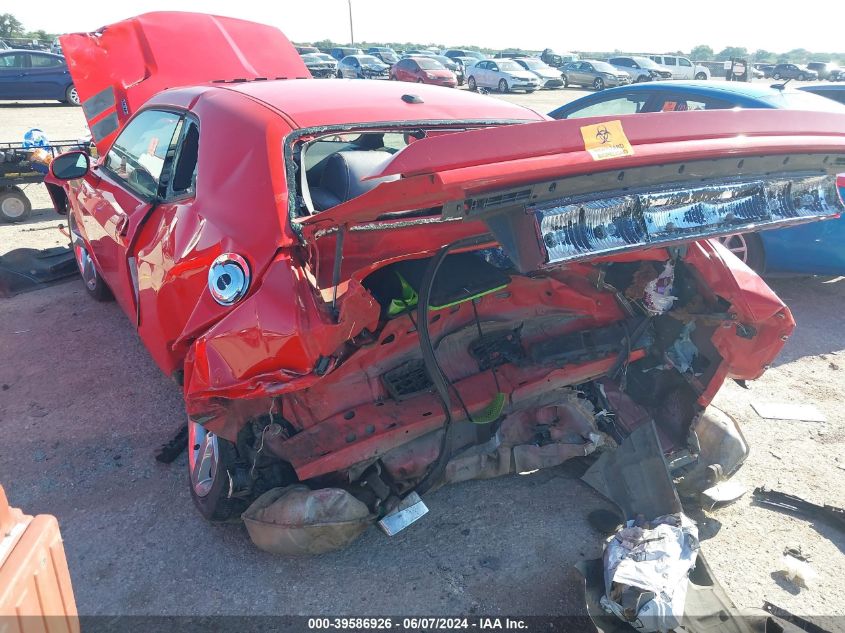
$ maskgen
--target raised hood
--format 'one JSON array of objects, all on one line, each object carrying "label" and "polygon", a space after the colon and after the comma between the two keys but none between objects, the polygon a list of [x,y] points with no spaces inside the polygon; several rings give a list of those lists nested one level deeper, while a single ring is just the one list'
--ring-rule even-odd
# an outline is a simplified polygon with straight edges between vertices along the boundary
[{"label": "raised hood", "polygon": [[230,81],[263,78],[310,78],[310,74],[301,58],[285,35],[275,27],[232,18],[185,12],[151,12],[103,27],[94,32],[69,34],[61,37],[60,42],[94,140],[100,153],[107,149],[119,129],[149,98],[164,89],[218,81]]},{"label": "raised hood", "polygon": [[[716,111],[664,113],[518,124],[436,136],[416,141],[398,153],[374,178],[399,177],[335,207],[297,221],[304,240],[317,245],[318,268],[332,269],[334,234],[343,230],[349,247],[372,253],[365,240],[378,240],[379,231],[396,232],[416,223],[434,248],[437,236],[490,232],[521,271],[627,251],[677,244],[732,233],[757,231],[835,216],[843,209],[836,187],[836,174],[845,170],[845,118],[844,114],[777,110]],[[345,259],[341,280],[355,272]]]}]

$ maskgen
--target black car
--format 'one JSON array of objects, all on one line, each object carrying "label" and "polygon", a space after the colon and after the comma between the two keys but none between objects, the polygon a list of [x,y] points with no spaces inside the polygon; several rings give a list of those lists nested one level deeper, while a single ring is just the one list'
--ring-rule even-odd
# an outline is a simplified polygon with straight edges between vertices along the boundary
[{"label": "black car", "polygon": [[781,63],[774,66],[772,72],[772,76],[775,80],[784,79],[795,79],[799,81],[812,80],[818,79],[818,73],[804,66],[791,63]]}]

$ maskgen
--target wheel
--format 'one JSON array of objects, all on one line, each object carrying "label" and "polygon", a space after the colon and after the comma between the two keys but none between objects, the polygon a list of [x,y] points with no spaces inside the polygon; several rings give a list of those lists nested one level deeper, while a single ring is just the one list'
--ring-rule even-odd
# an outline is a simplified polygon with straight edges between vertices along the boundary
[{"label": "wheel", "polygon": [[474,92],[477,90],[477,86],[475,78],[472,76],[470,76],[467,81],[467,85],[469,90]]},{"label": "wheel", "polygon": [[604,89],[604,82],[602,78],[596,78],[593,83],[593,87],[596,91],[600,91]]},{"label": "wheel", "polygon": [[781,79],[781,75],[779,72],[775,72],[772,76],[773,79],[777,80]]},{"label": "wheel", "polygon": [[700,72],[695,75],[695,79],[698,80],[705,80],[707,79],[707,75],[703,72]]},{"label": "wheel", "polygon": [[417,80],[418,85],[419,84],[423,84],[424,83],[423,78],[422,80],[421,78]]},{"label": "wheel", "polygon": [[797,75],[797,80],[800,81],[805,81],[806,77],[803,73],[799,73],[798,77]]},{"label": "wheel", "polygon": [[567,88],[569,84],[568,78],[566,75],[562,75],[563,86],[561,87],[566,88]]},{"label": "wheel", "polygon": [[337,76],[337,78],[342,79],[343,77],[343,75],[341,71],[339,69],[336,74]]},{"label": "wheel", "polygon": [[526,89],[526,94],[530,94],[534,93],[536,89]]},{"label": "wheel", "polygon": [[762,241],[758,235],[753,233],[747,234],[736,234],[720,237],[719,241],[743,262],[758,273],[764,272],[765,264],[765,252]]},{"label": "wheel", "polygon": [[498,85],[498,91],[501,93],[507,93],[509,92],[509,88],[506,80],[505,79],[501,79]]},{"label": "wheel", "polygon": [[94,262],[89,253],[88,248],[78,228],[73,215],[69,213],[68,218],[68,223],[71,236],[71,248],[73,249],[76,262],[87,292],[93,298],[98,301],[108,301],[114,298],[110,290],[97,271]]},{"label": "wheel", "polygon": [[237,453],[235,445],[206,430],[202,425],[189,421],[188,426],[188,450],[189,484],[192,498],[197,508],[206,520],[213,522],[224,522],[237,519],[247,506],[247,500],[229,497],[231,473],[237,460]]},{"label": "wheel", "polygon": [[20,188],[16,187],[10,187],[4,190],[0,188],[0,218],[7,222],[19,222],[25,220],[30,214],[32,210],[31,204],[29,200]]},{"label": "wheel", "polygon": [[81,106],[81,101],[79,96],[77,90],[74,85],[70,85],[67,89],[65,93],[65,102],[70,105],[77,106]]}]

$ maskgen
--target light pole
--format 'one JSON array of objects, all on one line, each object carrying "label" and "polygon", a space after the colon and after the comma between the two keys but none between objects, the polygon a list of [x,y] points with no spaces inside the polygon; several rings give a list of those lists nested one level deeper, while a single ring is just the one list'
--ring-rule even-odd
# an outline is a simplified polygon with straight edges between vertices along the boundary
[{"label": "light pole", "polygon": [[350,44],[354,46],[353,18],[352,15],[352,0],[348,0],[349,19],[350,37]]}]

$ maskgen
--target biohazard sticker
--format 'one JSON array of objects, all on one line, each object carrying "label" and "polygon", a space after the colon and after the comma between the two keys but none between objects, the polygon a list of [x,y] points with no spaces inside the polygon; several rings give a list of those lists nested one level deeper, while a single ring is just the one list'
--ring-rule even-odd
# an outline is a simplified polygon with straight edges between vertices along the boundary
[{"label": "biohazard sticker", "polygon": [[614,120],[593,125],[585,126],[580,128],[581,133],[584,140],[585,148],[595,160],[602,160],[625,156],[633,155],[633,150],[626,136],[620,120]]}]

